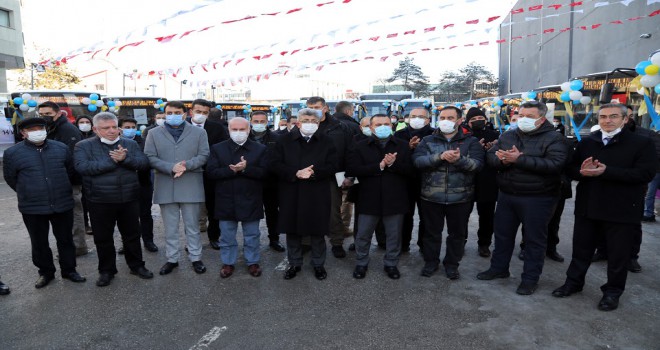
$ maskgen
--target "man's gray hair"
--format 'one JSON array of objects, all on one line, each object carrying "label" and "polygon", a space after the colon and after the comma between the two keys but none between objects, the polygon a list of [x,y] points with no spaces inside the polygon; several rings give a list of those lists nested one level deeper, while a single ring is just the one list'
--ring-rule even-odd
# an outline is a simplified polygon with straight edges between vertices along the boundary
[{"label": "man's gray hair", "polygon": [[312,116],[320,120],[322,118],[320,117],[319,117],[315,109],[307,108],[303,108],[298,111],[298,118],[300,118],[302,116]]},{"label": "man's gray hair", "polygon": [[600,106],[600,110],[607,108],[616,108],[620,109],[621,113],[622,116],[626,117],[628,113],[628,108],[626,105],[618,103],[608,103]]},{"label": "man's gray hair", "polygon": [[97,125],[99,121],[113,121],[118,122],[118,119],[116,115],[110,112],[103,112],[96,114],[93,118],[93,125]]},{"label": "man's gray hair", "polygon": [[540,117],[545,117],[547,113],[548,109],[546,105],[543,103],[537,101],[531,100],[533,101],[528,101],[524,102],[520,105],[519,109],[526,108],[534,108],[538,109]]}]

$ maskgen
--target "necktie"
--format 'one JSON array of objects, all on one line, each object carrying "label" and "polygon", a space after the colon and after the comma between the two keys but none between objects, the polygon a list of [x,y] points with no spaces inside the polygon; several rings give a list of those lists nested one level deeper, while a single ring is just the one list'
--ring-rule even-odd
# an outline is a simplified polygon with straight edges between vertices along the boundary
[{"label": "necktie", "polygon": [[203,125],[199,124],[196,125],[201,128]]},{"label": "necktie", "polygon": [[607,137],[603,139],[603,141],[604,145],[606,145],[610,142],[612,138],[611,137]]},{"label": "necktie", "polygon": [[306,142],[309,142],[310,138],[309,136],[305,136],[303,137]]}]

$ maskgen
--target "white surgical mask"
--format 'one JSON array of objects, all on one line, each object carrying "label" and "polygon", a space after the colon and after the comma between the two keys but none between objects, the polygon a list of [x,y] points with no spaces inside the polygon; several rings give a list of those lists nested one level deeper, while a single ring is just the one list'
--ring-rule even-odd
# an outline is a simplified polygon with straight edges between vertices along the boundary
[{"label": "white surgical mask", "polygon": [[91,131],[91,124],[85,123],[81,124],[79,124],[78,127],[81,132],[87,132]]},{"label": "white surgical mask", "polygon": [[230,137],[234,142],[238,144],[242,144],[246,141],[248,137],[248,133],[244,131],[230,131]]},{"label": "white surgical mask", "polygon": [[439,127],[441,132],[445,134],[450,134],[454,132],[456,124],[454,122],[447,120],[441,120],[439,123]]},{"label": "white surgical mask", "polygon": [[191,120],[197,124],[202,124],[206,121],[208,117],[206,115],[198,114],[194,114]]},{"label": "white surgical mask", "polygon": [[603,138],[609,138],[613,137],[622,131],[622,127],[620,127],[610,132],[607,132],[601,129],[602,134]]},{"label": "white surgical mask", "polygon": [[34,131],[31,131],[27,132],[27,140],[33,143],[40,143],[44,141],[47,137],[47,131],[45,130],[38,130]]},{"label": "white surgical mask", "polygon": [[119,141],[120,139],[120,137],[118,137],[114,140],[109,140],[103,137],[101,137],[100,140],[103,143],[109,145],[113,145]]},{"label": "white surgical mask", "polygon": [[302,123],[301,126],[301,133],[305,135],[306,136],[310,136],[314,134],[318,129],[318,124],[312,123]]},{"label": "white surgical mask", "polygon": [[527,117],[523,117],[518,120],[518,128],[523,132],[530,132],[536,129],[536,125],[535,124],[537,120],[532,118]]},{"label": "white surgical mask", "polygon": [[161,126],[164,125],[165,121],[165,119],[156,119],[155,122],[157,126]]},{"label": "white surgical mask", "polygon": [[417,130],[423,128],[425,125],[425,119],[423,118],[411,118],[409,124],[411,127],[412,128]]},{"label": "white surgical mask", "polygon": [[252,130],[257,133],[261,133],[267,130],[266,124],[252,124]]},{"label": "white surgical mask", "polygon": [[366,136],[370,137],[372,134],[372,132],[370,128],[368,127],[362,127],[361,130],[362,128],[362,133]]},{"label": "white surgical mask", "polygon": [[279,130],[284,131],[282,130],[287,130],[287,126],[285,125],[281,125],[280,127],[279,125]]}]

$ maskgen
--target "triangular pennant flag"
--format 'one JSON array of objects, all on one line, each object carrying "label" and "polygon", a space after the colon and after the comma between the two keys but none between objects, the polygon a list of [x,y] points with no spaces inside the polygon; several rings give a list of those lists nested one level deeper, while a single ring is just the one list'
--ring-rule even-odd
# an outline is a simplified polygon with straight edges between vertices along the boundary
[{"label": "triangular pennant flag", "polygon": [[532,6],[528,8],[528,11],[532,11],[541,10],[543,7],[543,5],[534,5],[536,6]]},{"label": "triangular pennant flag", "polygon": [[177,34],[172,34],[172,35],[161,37],[154,38],[160,43],[167,43],[171,41]]},{"label": "triangular pennant flag", "polygon": [[547,6],[547,8],[555,8],[553,9],[557,10],[563,6],[560,4],[555,4]]}]

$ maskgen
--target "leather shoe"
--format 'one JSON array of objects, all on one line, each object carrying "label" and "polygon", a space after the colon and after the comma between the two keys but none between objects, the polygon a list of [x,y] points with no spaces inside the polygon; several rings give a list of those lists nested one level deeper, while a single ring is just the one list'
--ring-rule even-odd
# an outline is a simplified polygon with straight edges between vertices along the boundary
[{"label": "leather shoe", "polygon": [[459,279],[460,275],[457,268],[452,266],[445,266],[445,272],[448,279],[453,280]]},{"label": "leather shoe", "polygon": [[400,273],[397,267],[395,266],[386,266],[385,265],[384,270],[387,274],[388,277],[392,279],[399,279],[400,277]]},{"label": "leather shoe", "polygon": [[199,261],[192,262],[192,265],[194,270],[197,274],[201,274],[205,272],[207,270],[202,261],[201,260]]},{"label": "leather shoe", "polygon": [[[315,268],[314,266],[315,277],[319,280],[323,280],[327,278],[327,273],[324,267],[322,266],[316,266]],[[343,248],[342,249],[343,251]]]},{"label": "leather shoe", "polygon": [[286,251],[285,247],[278,241],[280,240],[271,240],[269,244],[269,247],[275,251],[278,252],[282,252]]},{"label": "leather shoe", "polygon": [[220,250],[220,245],[218,241],[210,241],[210,247],[215,250]]},{"label": "leather shoe", "polygon": [[356,266],[353,273],[353,277],[357,279],[361,279],[365,278],[367,271],[367,266],[363,266],[357,265],[359,266]]},{"label": "leather shoe", "polygon": [[136,275],[141,278],[144,279],[150,279],[154,277],[153,273],[147,269],[143,266],[141,266],[136,269],[132,269],[130,272],[131,274]]},{"label": "leather shoe", "polygon": [[111,282],[114,277],[114,275],[113,274],[105,273],[101,273],[98,280],[97,279],[96,285],[99,287],[104,287],[110,285]]},{"label": "leather shoe", "polygon": [[73,282],[79,283],[87,281],[86,280],[86,278],[82,276],[77,272],[74,271],[67,274],[62,275],[62,278],[67,279]]},{"label": "leather shoe", "polygon": [[555,250],[550,250],[546,252],[546,257],[547,257],[552,260],[558,262],[564,262],[565,258],[561,255]]},{"label": "leather shoe", "polygon": [[347,254],[343,247],[344,246],[338,245],[336,246],[332,246],[332,248],[331,250],[335,258],[345,258]]},{"label": "leather shoe", "polygon": [[642,271],[642,268],[638,261],[638,259],[631,259],[628,264],[627,269],[628,267],[628,271],[635,273],[638,273]]},{"label": "leather shoe", "polygon": [[524,249],[521,249],[518,255],[518,258],[523,261],[525,260],[525,253]]},{"label": "leather shoe", "polygon": [[226,278],[230,277],[233,273],[235,268],[233,265],[223,265],[220,272],[220,277],[222,278]]},{"label": "leather shoe", "polygon": [[477,274],[477,279],[482,280],[492,280],[498,278],[508,278],[510,275],[509,271],[498,272],[491,269],[487,269],[489,270]]},{"label": "leather shoe", "polygon": [[158,251],[158,247],[152,242],[144,242],[144,246],[147,251],[152,252],[156,252]]},{"label": "leather shoe", "polygon": [[76,257],[87,255],[89,252],[88,248],[84,247],[86,248],[77,248],[76,251]]},{"label": "leather shoe", "polygon": [[0,281],[0,295],[6,295],[10,294],[10,290],[9,287]]},{"label": "leather shoe", "polygon": [[491,252],[488,246],[479,246],[478,248],[478,252],[479,256],[484,257],[489,257],[491,256]]},{"label": "leather shoe", "polygon": [[582,290],[582,288],[579,288],[571,286],[567,284],[565,284],[560,287],[556,289],[552,292],[552,296],[556,297],[561,298],[567,297],[575,293],[583,291]]},{"label": "leather shoe", "polygon": [[641,221],[644,222],[656,222],[655,214],[650,216],[643,216]]},{"label": "leather shoe", "polygon": [[356,250],[355,243],[351,243],[349,246],[348,250],[350,251],[354,251]]},{"label": "leather shoe", "polygon": [[260,268],[259,264],[252,264],[248,266],[248,271],[250,275],[254,277],[258,277],[261,276],[262,272],[261,268]]},{"label": "leather shoe", "polygon": [[424,277],[431,277],[434,272],[438,269],[438,266],[436,265],[432,266],[425,266],[422,270],[420,275]]},{"label": "leather shoe", "polygon": [[172,272],[174,268],[178,267],[179,266],[178,262],[173,262],[175,263],[170,262],[166,262],[161,268],[159,272],[160,275],[166,275]]},{"label": "leather shoe", "polygon": [[530,295],[534,293],[538,286],[539,285],[535,282],[527,281],[522,281],[519,285],[516,291],[517,294],[522,295]]},{"label": "leather shoe", "polygon": [[619,297],[614,296],[610,296],[604,295],[601,300],[600,300],[598,305],[598,309],[602,311],[610,311],[614,310],[618,308],[619,301]]},{"label": "leather shoe", "polygon": [[301,271],[301,267],[299,266],[289,266],[285,271],[284,275],[284,279],[287,280],[292,279],[296,277],[297,273]]},{"label": "leather shoe", "polygon": [[592,258],[592,262],[605,261],[608,259],[606,252],[605,252],[601,250],[596,250],[593,257]]},{"label": "leather shoe", "polygon": [[35,284],[35,288],[39,289],[44,287],[48,285],[54,278],[54,276],[50,276],[40,275],[39,279],[37,280]]},{"label": "leather shoe", "polygon": [[123,246],[117,249],[117,254],[122,255],[124,255],[124,250]]}]

